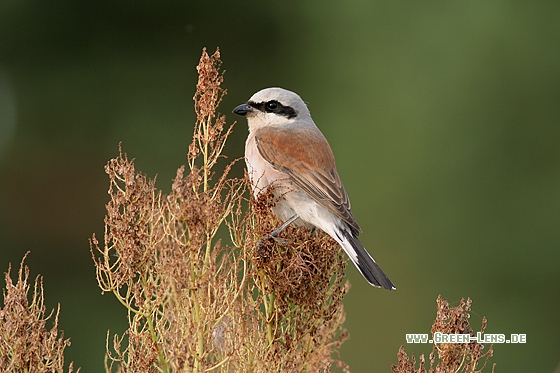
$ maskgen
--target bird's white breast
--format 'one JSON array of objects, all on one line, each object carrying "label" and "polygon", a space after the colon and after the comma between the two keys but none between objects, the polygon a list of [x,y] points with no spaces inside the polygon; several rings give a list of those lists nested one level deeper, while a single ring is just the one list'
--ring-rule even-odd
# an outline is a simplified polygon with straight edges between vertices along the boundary
[{"label": "bird's white breast", "polygon": [[251,132],[246,140],[245,153],[245,159],[249,176],[252,186],[254,196],[256,197],[268,187],[272,183],[281,178],[283,173],[274,169],[274,167],[261,156],[258,150],[255,137],[255,133]]}]

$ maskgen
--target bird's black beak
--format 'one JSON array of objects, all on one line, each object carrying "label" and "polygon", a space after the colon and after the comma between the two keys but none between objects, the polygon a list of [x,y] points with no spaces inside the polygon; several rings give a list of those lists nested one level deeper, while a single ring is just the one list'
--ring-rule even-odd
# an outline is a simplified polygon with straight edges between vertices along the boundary
[{"label": "bird's black beak", "polygon": [[246,104],[242,104],[234,108],[233,113],[243,116],[245,116],[249,113],[253,112],[254,110],[250,105]]}]

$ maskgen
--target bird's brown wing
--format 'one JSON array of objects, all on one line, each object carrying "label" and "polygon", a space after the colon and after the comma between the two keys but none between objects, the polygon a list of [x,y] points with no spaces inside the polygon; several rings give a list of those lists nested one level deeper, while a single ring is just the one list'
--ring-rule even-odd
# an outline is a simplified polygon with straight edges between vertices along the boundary
[{"label": "bird's brown wing", "polygon": [[257,147],[261,156],[275,168],[287,174],[293,182],[318,202],[346,222],[357,235],[361,230],[350,210],[350,202],[336,169],[334,156],[326,139],[318,129],[312,128],[290,127],[288,131],[283,125],[281,128],[275,127],[266,127],[259,129],[255,136]]}]

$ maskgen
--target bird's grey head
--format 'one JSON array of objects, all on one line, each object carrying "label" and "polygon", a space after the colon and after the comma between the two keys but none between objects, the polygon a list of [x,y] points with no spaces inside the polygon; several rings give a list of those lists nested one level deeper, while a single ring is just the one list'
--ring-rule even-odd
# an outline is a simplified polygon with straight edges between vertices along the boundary
[{"label": "bird's grey head", "polygon": [[296,121],[310,119],[310,113],[306,105],[299,95],[293,92],[280,88],[267,88],[257,92],[244,104],[237,106],[232,112],[247,117],[249,122],[249,127],[258,127],[290,123]]}]

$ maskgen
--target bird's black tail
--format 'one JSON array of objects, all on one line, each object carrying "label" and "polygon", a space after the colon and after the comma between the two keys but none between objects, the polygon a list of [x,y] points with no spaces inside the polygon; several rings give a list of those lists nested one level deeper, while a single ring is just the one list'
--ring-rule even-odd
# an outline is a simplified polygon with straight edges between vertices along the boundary
[{"label": "bird's black tail", "polygon": [[391,281],[385,274],[377,264],[361,243],[352,233],[345,229],[341,229],[337,232],[340,239],[341,246],[364,277],[371,285],[384,288],[388,290],[396,290],[396,288]]}]

